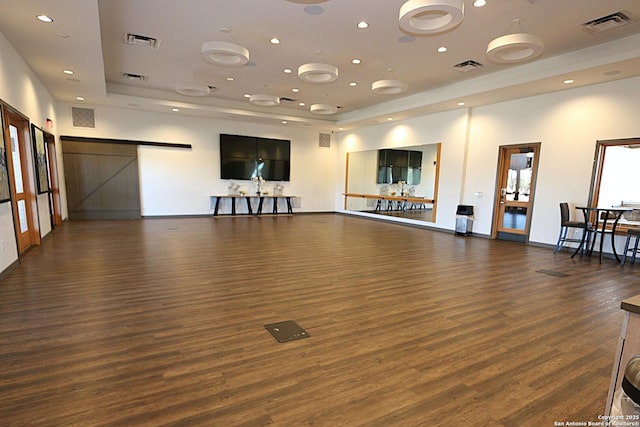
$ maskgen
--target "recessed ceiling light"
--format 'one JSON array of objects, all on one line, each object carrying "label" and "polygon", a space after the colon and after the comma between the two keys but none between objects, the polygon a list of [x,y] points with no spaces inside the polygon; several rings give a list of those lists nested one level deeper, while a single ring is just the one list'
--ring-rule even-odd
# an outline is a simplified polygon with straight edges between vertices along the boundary
[{"label": "recessed ceiling light", "polygon": [[79,96],[78,95],[75,99],[79,101],[83,101],[86,99],[83,97]]},{"label": "recessed ceiling light", "polygon": [[572,79],[566,79],[568,80],[564,80],[563,83],[566,84],[570,84],[574,83],[574,80]]},{"label": "recessed ceiling light", "polygon": [[46,15],[40,14],[42,15],[37,15],[36,17],[39,21],[47,23],[52,23],[53,21],[54,20],[50,17]]},{"label": "recessed ceiling light", "polygon": [[460,106],[464,106],[465,104],[465,102],[458,102],[458,104],[456,105]]},{"label": "recessed ceiling light", "polygon": [[300,102],[297,104],[301,107],[304,107],[306,104],[304,102]]},{"label": "recessed ceiling light", "polygon": [[292,73],[292,69],[288,68],[286,68],[282,71],[286,74],[290,74]]},{"label": "recessed ceiling light", "polygon": [[352,64],[356,64],[356,65],[361,63],[361,60],[357,58],[352,59]]},{"label": "recessed ceiling light", "polygon": [[272,44],[280,44],[280,40],[277,38],[275,37],[270,40],[271,45]]},{"label": "recessed ceiling light", "polygon": [[391,121],[394,119],[390,117],[386,119],[388,120],[386,121]]},{"label": "recessed ceiling light", "polygon": [[473,2],[473,6],[478,7],[482,7],[486,5],[486,0],[476,0]]},{"label": "recessed ceiling light", "polygon": [[231,82],[235,81],[235,78],[230,76],[225,78],[227,79],[226,80]]},{"label": "recessed ceiling light", "polygon": [[297,88],[293,88],[292,91],[292,92],[297,93],[301,92],[299,91],[301,90]]},{"label": "recessed ceiling light", "polygon": [[357,25],[357,28],[361,29],[365,29],[369,27],[369,25],[368,23],[364,21],[360,21]]},{"label": "recessed ceiling light", "polygon": [[251,95],[250,94],[246,94],[246,93],[242,96],[245,98],[250,98]]},{"label": "recessed ceiling light", "polygon": [[280,123],[285,124],[289,123],[285,120],[284,120]]},{"label": "recessed ceiling light", "polygon": [[181,111],[177,108],[172,108],[172,111],[174,112],[178,112]]},{"label": "recessed ceiling light", "polygon": [[350,81],[349,86],[354,87],[358,86],[357,85],[357,82],[351,82]]},{"label": "recessed ceiling light", "polygon": [[75,73],[72,70],[66,69],[62,71],[64,72],[63,73],[68,75],[72,75]]},{"label": "recessed ceiling light", "polygon": [[440,54],[441,53],[447,52],[448,49],[446,47],[442,46],[437,49],[437,50]]}]

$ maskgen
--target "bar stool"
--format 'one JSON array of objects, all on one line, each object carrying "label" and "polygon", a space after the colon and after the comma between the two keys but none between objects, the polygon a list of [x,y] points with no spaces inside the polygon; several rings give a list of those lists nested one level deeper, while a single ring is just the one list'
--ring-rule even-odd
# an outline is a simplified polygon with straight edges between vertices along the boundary
[{"label": "bar stool", "polygon": [[[625,246],[623,256],[621,263],[621,267],[625,264],[628,252],[631,251],[632,255],[632,263],[635,263],[636,255],[638,251],[638,247],[640,242],[640,228],[631,228],[627,230]],[[635,239],[633,247],[631,249],[629,248],[632,237]]]}]

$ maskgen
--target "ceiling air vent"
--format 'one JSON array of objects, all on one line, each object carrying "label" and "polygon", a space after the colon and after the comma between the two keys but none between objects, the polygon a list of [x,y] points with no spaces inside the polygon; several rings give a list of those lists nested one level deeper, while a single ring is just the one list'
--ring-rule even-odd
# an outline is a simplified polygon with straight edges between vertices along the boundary
[{"label": "ceiling air vent", "polygon": [[140,35],[129,33],[125,33],[124,42],[126,44],[144,47],[157,49],[159,48],[160,40],[156,39],[156,38]]},{"label": "ceiling air vent", "polygon": [[122,77],[126,79],[126,80],[142,82],[146,81],[148,78],[147,76],[138,74],[130,73],[122,73]]},{"label": "ceiling air vent", "polygon": [[590,33],[598,33],[615,28],[617,28],[627,24],[637,22],[637,18],[624,11],[619,11],[609,15],[594,19],[579,25]]},{"label": "ceiling air vent", "polygon": [[465,73],[470,71],[479,69],[483,67],[483,65],[473,60],[468,60],[463,62],[462,62],[453,66],[453,70],[454,69],[461,72],[465,72]]}]

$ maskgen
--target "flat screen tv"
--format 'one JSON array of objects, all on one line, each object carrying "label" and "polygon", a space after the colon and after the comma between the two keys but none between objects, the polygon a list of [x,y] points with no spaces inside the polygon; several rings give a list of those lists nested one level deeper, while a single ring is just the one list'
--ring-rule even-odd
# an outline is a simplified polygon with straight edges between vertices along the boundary
[{"label": "flat screen tv", "polygon": [[225,134],[220,134],[220,151],[221,179],[251,180],[256,177],[261,177],[268,181],[290,181],[290,141],[277,139]]}]

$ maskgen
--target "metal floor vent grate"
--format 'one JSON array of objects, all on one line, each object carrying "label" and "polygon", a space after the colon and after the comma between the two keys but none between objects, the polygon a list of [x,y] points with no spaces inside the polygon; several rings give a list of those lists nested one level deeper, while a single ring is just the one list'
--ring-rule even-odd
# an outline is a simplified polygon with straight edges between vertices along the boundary
[{"label": "metal floor vent grate", "polygon": [[552,270],[539,270],[535,272],[550,275],[556,277],[567,277],[570,275],[569,274]]},{"label": "metal floor vent grate", "polygon": [[293,321],[285,321],[276,323],[264,325],[265,329],[279,342],[285,342],[309,337],[308,333]]}]

